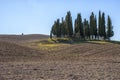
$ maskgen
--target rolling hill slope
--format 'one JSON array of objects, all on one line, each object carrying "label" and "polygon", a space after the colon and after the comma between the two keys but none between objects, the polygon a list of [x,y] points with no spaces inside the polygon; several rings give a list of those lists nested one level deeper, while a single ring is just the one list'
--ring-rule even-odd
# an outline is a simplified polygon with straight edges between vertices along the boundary
[{"label": "rolling hill slope", "polygon": [[[2,36],[7,38],[7,40],[0,38],[0,80],[51,80],[100,80],[119,80],[120,78],[120,44],[111,43],[111,42],[98,41],[96,42],[92,41],[80,43],[71,44],[59,43],[52,43],[46,42],[46,38],[42,38],[36,40],[36,38],[28,39],[25,38],[17,41],[15,38],[11,38],[4,36]],[[15,43],[13,42],[16,41]],[[23,42],[22,44],[20,43]]]},{"label": "rolling hill slope", "polygon": [[89,42],[89,43],[84,42],[86,43],[74,44],[53,44],[55,45],[51,44],[47,44],[47,46],[44,45],[46,44],[40,45],[37,47],[40,49],[44,48],[42,49],[48,52],[47,56],[50,56],[46,59],[52,58],[51,59],[57,60],[55,59],[66,60],[72,60],[70,61],[86,59],[91,60],[101,60],[120,61],[120,46],[119,44],[109,43],[111,42],[103,43],[93,43]]},{"label": "rolling hill slope", "polygon": [[100,41],[96,42],[85,42],[76,44],[72,44],[56,43],[43,43],[44,40],[41,39],[46,39],[46,37],[44,38],[38,39],[35,42],[36,38],[33,37],[30,41],[30,39],[26,37],[25,41],[19,40],[23,42],[23,44],[19,43],[19,41],[18,40],[17,44],[12,42],[11,39],[15,39],[11,37],[9,41],[0,41],[0,57],[1,61],[15,61],[28,60],[33,61],[38,60],[72,60],[70,61],[79,60],[86,60],[84,59],[91,60],[115,60],[113,61],[119,60],[120,54],[120,46],[119,44],[115,44],[110,42],[104,42]]}]

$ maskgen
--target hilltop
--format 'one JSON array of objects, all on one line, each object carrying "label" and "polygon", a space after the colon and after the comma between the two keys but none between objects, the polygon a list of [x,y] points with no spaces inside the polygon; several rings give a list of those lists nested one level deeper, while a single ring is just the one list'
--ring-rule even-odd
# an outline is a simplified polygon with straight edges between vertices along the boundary
[{"label": "hilltop", "polygon": [[33,40],[46,39],[50,37],[48,35],[38,34],[28,34],[26,35],[0,35],[0,40],[3,41],[16,42],[28,41]]}]

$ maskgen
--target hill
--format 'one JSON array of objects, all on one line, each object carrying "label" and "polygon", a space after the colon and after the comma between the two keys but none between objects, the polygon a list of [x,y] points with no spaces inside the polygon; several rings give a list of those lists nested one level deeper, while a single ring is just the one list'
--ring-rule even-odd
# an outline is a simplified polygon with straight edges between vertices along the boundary
[{"label": "hill", "polygon": [[[63,43],[58,43],[50,41],[46,40],[45,39],[47,38],[37,39],[33,37],[32,39],[27,38],[28,36],[25,38],[20,40],[20,43],[22,40],[22,44],[21,42],[20,44],[18,40],[17,44],[12,42],[15,40],[11,41],[11,40],[16,38],[9,38],[8,37],[8,41],[0,41],[0,53],[1,61],[7,60],[9,61],[11,60],[4,58],[6,57],[14,60],[15,56],[16,57],[15,61],[20,61],[22,58],[23,62],[25,58],[26,61],[26,57],[29,61],[32,57],[36,57],[36,61],[38,57],[38,61],[41,60],[39,57],[42,57],[43,60],[66,60],[70,61],[86,59],[95,60],[101,59],[100,60],[106,59],[111,60],[115,60],[119,59],[120,55],[120,45],[114,42],[98,41],[84,41],[76,43],[72,43],[72,44],[67,42]],[[32,37],[31,34],[30,37]],[[31,60],[34,61],[34,60],[35,59]],[[44,58],[43,56],[44,53]]]},{"label": "hill", "polygon": [[119,80],[120,78],[120,44],[117,42],[96,41],[89,41],[74,43],[58,43],[50,41],[45,38],[39,39],[34,38],[30,39],[20,40],[21,41],[14,40],[18,43],[17,44],[12,41],[16,38],[11,38],[4,36],[2,36],[7,38],[7,40],[3,41],[3,39],[1,39],[0,44],[0,80],[47,80],[51,79],[52,80],[99,80]]}]

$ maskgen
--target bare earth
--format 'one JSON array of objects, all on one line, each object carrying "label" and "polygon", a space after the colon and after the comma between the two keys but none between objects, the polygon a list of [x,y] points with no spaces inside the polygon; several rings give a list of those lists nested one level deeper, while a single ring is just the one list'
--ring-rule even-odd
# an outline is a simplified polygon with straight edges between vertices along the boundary
[{"label": "bare earth", "polygon": [[[119,44],[109,43],[88,43],[70,44],[61,44],[63,43],[57,44],[45,44],[41,45],[39,40],[44,39],[46,39],[46,37],[44,38],[28,39],[24,38],[24,41],[21,36],[21,40],[18,41],[14,39],[16,38],[12,38],[5,40],[3,40],[7,38],[0,38],[0,80],[120,80],[120,46]],[[30,36],[28,37],[34,37],[34,35]],[[12,36],[8,36],[6,37],[10,37]],[[6,36],[1,36],[4,37]]]}]

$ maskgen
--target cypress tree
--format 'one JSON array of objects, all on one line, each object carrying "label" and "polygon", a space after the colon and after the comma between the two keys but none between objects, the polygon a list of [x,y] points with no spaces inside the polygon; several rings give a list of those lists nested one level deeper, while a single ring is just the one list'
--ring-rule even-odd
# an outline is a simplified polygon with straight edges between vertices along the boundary
[{"label": "cypress tree", "polygon": [[66,19],[66,24],[67,34],[70,39],[73,35],[73,28],[72,23],[72,19],[70,11],[68,12],[67,13],[66,17],[65,21]]},{"label": "cypress tree", "polygon": [[55,35],[57,35],[57,32],[56,28],[57,30],[56,22],[57,21],[55,21],[52,27],[52,31],[51,29],[53,35],[57,36]]},{"label": "cypress tree", "polygon": [[61,20],[57,19],[57,37],[61,37],[61,30],[60,21]]},{"label": "cypress tree", "polygon": [[87,38],[88,40],[87,32],[88,34],[88,30],[87,21],[85,18],[83,24],[84,29],[84,33],[85,39]]},{"label": "cypress tree", "polygon": [[82,22],[82,18],[80,12],[77,16],[76,23],[76,30],[79,34],[79,37],[84,38],[83,26]]},{"label": "cypress tree", "polygon": [[94,22],[93,30],[95,38],[96,39],[98,34],[97,31],[97,20],[95,15]]},{"label": "cypress tree", "polygon": [[64,19],[62,17],[62,21],[60,25],[61,29],[61,36],[64,37],[66,36],[64,35],[68,35],[67,34],[66,32],[67,32]]},{"label": "cypress tree", "polygon": [[102,38],[102,27],[101,29],[102,24],[101,11],[99,11],[99,15],[98,24],[98,40],[101,36]]},{"label": "cypress tree", "polygon": [[61,35],[60,30],[60,25],[59,20],[58,18],[56,22],[55,20],[53,27],[52,25],[52,31],[51,29],[52,34],[56,36],[56,37],[60,37],[60,33]]},{"label": "cypress tree", "polygon": [[107,36],[108,40],[110,40],[110,36],[111,37],[114,35],[112,23],[110,16],[108,16],[107,23]]},{"label": "cypress tree", "polygon": [[74,26],[74,35],[76,38],[78,31],[77,20],[78,19],[75,19]]},{"label": "cypress tree", "polygon": [[102,34],[101,32],[103,38],[104,38],[105,41],[106,37],[106,32],[105,19],[105,15],[106,14],[102,13],[102,17],[101,28],[102,32],[101,30]]},{"label": "cypress tree", "polygon": [[52,39],[52,30],[51,28],[50,35],[50,39]]},{"label": "cypress tree", "polygon": [[62,23],[59,23],[59,37],[62,37]]},{"label": "cypress tree", "polygon": [[87,22],[87,35],[90,41],[90,26],[88,20]]},{"label": "cypress tree", "polygon": [[84,29],[84,33],[85,39],[90,39],[90,32],[89,23],[85,18],[83,23]]},{"label": "cypress tree", "polygon": [[94,13],[92,11],[90,18],[90,34],[93,40],[94,32]]},{"label": "cypress tree", "polygon": [[64,27],[63,24],[63,16],[62,18],[62,22],[60,23],[61,33],[61,37],[65,36],[64,35],[64,33],[63,30],[64,32],[63,27]]}]

